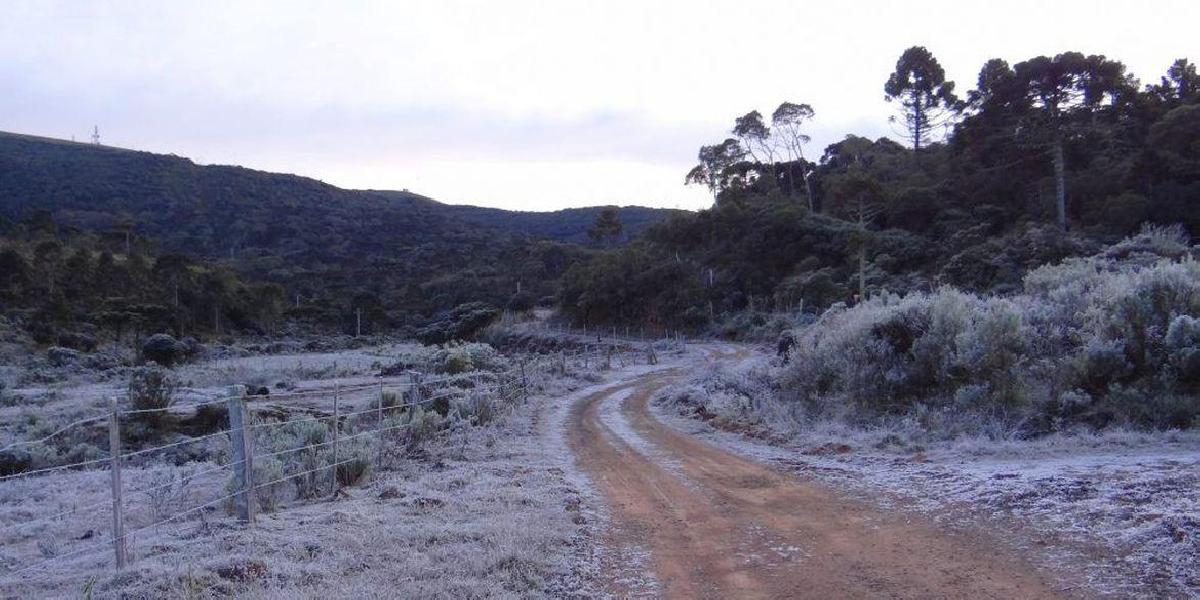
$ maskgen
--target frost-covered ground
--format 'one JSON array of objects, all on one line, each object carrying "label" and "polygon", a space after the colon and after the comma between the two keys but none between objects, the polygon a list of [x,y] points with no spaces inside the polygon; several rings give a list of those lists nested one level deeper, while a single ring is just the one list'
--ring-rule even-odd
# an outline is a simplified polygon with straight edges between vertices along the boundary
[{"label": "frost-covered ground", "polygon": [[[187,598],[230,596],[258,598],[379,597],[596,597],[599,565],[615,564],[633,574],[643,571],[627,557],[607,555],[597,540],[607,517],[585,477],[576,470],[564,437],[568,408],[583,395],[667,366],[645,367],[639,353],[615,359],[616,369],[600,370],[594,357],[586,368],[578,361],[568,361],[568,373],[538,375],[538,393],[485,427],[452,427],[412,455],[395,461],[365,485],[347,488],[335,499],[291,501],[275,512],[261,514],[255,527],[238,526],[223,503],[130,537],[131,566],[119,575],[113,571],[107,470],[64,472],[0,482],[0,598],[66,597]],[[176,375],[192,383],[187,393],[198,399],[218,394],[232,381],[302,389],[320,389],[369,380],[382,363],[411,348],[396,347],[339,352],[223,359],[176,369]],[[228,471],[201,474],[162,499],[134,492],[126,496],[127,531],[156,521],[155,511],[174,512],[219,498],[228,482]],[[205,461],[180,465],[153,462],[126,467],[125,489],[135,490],[214,467]],[[54,398],[54,414],[69,415],[102,409],[96,399],[118,389],[113,383],[80,384],[61,390]],[[13,577],[11,572],[46,559],[55,559],[42,568]]]},{"label": "frost-covered ground", "polygon": [[[1116,432],[1054,436],[1031,442],[995,442],[976,439],[904,449],[879,443],[880,435],[840,429],[782,435],[736,426],[735,422],[718,418],[706,421],[681,415],[676,407],[661,402],[656,405],[657,416],[676,427],[727,448],[834,485],[881,505],[926,513],[948,527],[982,530],[1052,569],[1083,570],[1090,589],[1082,595],[1143,598],[1200,597],[1200,436],[1192,432],[1142,433]],[[667,394],[699,387],[685,383]]]},{"label": "frost-covered ground", "polygon": [[[275,387],[279,385],[302,390],[319,385],[331,385],[338,379],[347,385],[369,381],[382,364],[386,364],[391,356],[418,347],[414,344],[388,344],[336,352],[304,352],[289,354],[223,357],[186,364],[174,369],[174,375],[181,385],[177,397],[180,404],[220,396],[231,384],[249,384]],[[8,400],[0,405],[0,424],[14,422],[33,409],[43,418],[78,416],[105,410],[110,396],[124,397],[126,377],[116,376],[98,382],[81,371],[79,375],[46,385],[16,385],[21,368],[8,367],[14,374],[4,391]]]}]

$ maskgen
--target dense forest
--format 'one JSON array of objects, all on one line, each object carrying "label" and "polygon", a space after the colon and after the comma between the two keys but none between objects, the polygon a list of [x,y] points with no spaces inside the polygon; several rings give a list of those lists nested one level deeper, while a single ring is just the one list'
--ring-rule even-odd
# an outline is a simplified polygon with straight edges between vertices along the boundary
[{"label": "dense forest", "polygon": [[136,340],[148,333],[170,332],[181,338],[206,334],[237,333],[277,334],[289,306],[282,286],[271,283],[247,283],[229,268],[176,253],[155,255],[153,245],[135,235],[127,239],[96,235],[56,224],[49,214],[42,211],[27,221],[11,226],[0,239],[0,301],[5,309],[3,317],[14,320],[38,343],[90,351],[106,340]]},{"label": "dense forest", "polygon": [[1073,52],[1033,58],[1013,65],[996,58],[982,66],[975,88],[960,97],[933,55],[920,46],[905,50],[891,75],[880,74],[884,93],[897,112],[890,119],[902,144],[887,138],[873,140],[850,134],[810,160],[805,129],[817,115],[809,105],[784,102],[767,117],[755,110],[735,119],[729,139],[699,149],[699,164],[685,176],[687,183],[707,186],[715,198],[712,209],[677,216],[653,226],[635,242],[572,267],[563,280],[562,305],[575,319],[597,324],[619,322],[702,328],[725,315],[750,309],[818,310],[840,301],[851,305],[878,293],[928,290],[946,284],[970,291],[1005,293],[1019,290],[1023,275],[1037,266],[1072,256],[1084,256],[1139,229],[1142,224],[1181,224],[1189,236],[1200,229],[1200,81],[1194,64],[1180,58],[1157,83],[1141,86],[1118,60]]}]

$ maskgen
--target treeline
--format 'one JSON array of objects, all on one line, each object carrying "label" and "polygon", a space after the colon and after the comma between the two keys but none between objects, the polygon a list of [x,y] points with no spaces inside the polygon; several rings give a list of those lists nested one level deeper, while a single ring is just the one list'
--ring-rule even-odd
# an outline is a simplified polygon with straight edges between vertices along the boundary
[{"label": "treeline", "polygon": [[238,333],[275,333],[288,307],[283,288],[277,284],[248,282],[227,267],[175,253],[159,254],[151,241],[135,236],[100,236],[58,225],[44,212],[24,222],[2,224],[0,240],[0,315],[42,344],[90,350],[107,341],[134,340],[150,333],[171,332],[177,337]]},{"label": "treeline", "polygon": [[679,216],[653,227],[637,242],[579,265],[564,277],[562,307],[576,319],[593,323],[628,322],[702,328],[725,313],[748,309],[819,309],[840,301],[852,304],[885,290],[900,293],[949,284],[976,291],[1006,292],[1018,289],[1023,274],[1038,265],[1092,252],[1137,230],[1142,223],[1181,223],[1190,235],[1200,228],[1200,81],[1195,66],[1184,58],[1174,62],[1158,83],[1142,86],[1118,60],[1072,52],[1010,64],[1000,59],[989,60],[981,69],[975,88],[960,96],[932,54],[919,46],[904,51],[893,73],[881,78],[886,97],[897,107],[891,121],[904,145],[887,138],[873,140],[853,135],[828,146],[815,161],[808,156],[806,128],[818,114],[810,105],[784,102],[767,117],[755,110],[735,119],[730,138],[702,148],[685,182],[706,185],[715,195],[712,209]]},{"label": "treeline", "polygon": [[[460,305],[482,302],[495,308],[532,306],[540,301],[553,302],[561,274],[592,251],[579,245],[532,237],[525,232],[541,230],[541,220],[527,214],[449,207],[412,193],[344,190],[312,179],[222,166],[200,166],[180,157],[0,133],[0,228],[48,216],[61,227],[112,245],[116,265],[122,264],[126,237],[155,240],[159,258],[228,267],[221,271],[246,281],[276,283],[285,290],[283,321],[323,332],[368,333],[413,331],[442,318]],[[234,309],[208,307],[185,319],[149,319],[188,331],[203,331],[221,320],[221,331],[270,331],[273,319],[238,316]],[[175,307],[157,291],[130,287],[109,295],[132,298],[146,293],[148,304]],[[587,238],[580,211],[566,211],[564,218]],[[18,252],[30,263],[36,253],[29,247]],[[655,213],[639,214],[640,224],[653,219]]]}]

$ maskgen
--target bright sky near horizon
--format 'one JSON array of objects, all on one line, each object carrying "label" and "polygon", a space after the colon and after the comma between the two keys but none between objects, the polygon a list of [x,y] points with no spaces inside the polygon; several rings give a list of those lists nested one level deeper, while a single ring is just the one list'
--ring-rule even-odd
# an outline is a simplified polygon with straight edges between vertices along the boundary
[{"label": "bright sky near horizon", "polygon": [[698,1],[574,1],[280,2],[42,1],[9,0],[0,9],[0,130],[86,141],[97,124],[105,144],[187,156],[202,164],[235,164],[308,176],[348,188],[407,189],[444,201],[533,211],[608,203],[699,209],[711,202],[706,190],[682,185],[700,145],[722,140],[736,117],[755,108],[767,115],[782,101],[807,102],[817,111],[808,155],[817,158],[825,146],[851,132],[874,137],[891,133],[882,86],[904,48],[924,44],[937,57],[962,93],[973,87],[980,65],[993,56],[1014,62],[1070,49],[1121,59],[1143,83],[1156,82],[1174,59],[1200,53],[1188,24],[1200,23],[1200,1],[1117,2],[1062,0],[879,2]]}]

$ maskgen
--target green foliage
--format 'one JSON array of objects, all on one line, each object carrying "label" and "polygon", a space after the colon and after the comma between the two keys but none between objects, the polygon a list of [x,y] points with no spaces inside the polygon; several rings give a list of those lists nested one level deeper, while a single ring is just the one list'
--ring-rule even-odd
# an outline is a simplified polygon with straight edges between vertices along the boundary
[{"label": "green foliage", "polygon": [[168,334],[156,334],[149,337],[142,345],[142,354],[145,359],[166,367],[172,366],[182,358],[187,352],[186,346]]},{"label": "green foliage", "polygon": [[896,102],[900,105],[899,112],[907,138],[913,145],[915,150],[919,150],[935,137],[937,129],[945,125],[950,110],[956,107],[958,100],[954,93],[954,82],[946,80],[943,68],[928,50],[921,46],[913,46],[904,51],[898,61],[895,70],[888,78],[884,87],[886,100]]},{"label": "green foliage", "polygon": [[433,322],[417,331],[416,336],[418,340],[425,344],[432,345],[441,344],[453,341],[465,341],[473,339],[485,328],[495,322],[501,315],[501,311],[493,306],[480,302],[460,304],[451,310],[441,314]]},{"label": "green foliage", "polygon": [[[209,330],[271,332],[284,320],[354,331],[356,309],[363,309],[367,332],[423,323],[429,316],[461,304],[480,301],[501,307],[519,281],[535,298],[555,294],[557,277],[588,251],[571,243],[588,244],[587,230],[602,209],[593,208],[544,213],[527,213],[443,205],[409,192],[346,191],[311,179],[222,166],[198,166],[183,158],[0,133],[0,217],[19,223],[10,235],[42,241],[72,239],[87,232],[91,255],[72,254],[73,248],[22,249],[20,261],[0,243],[0,300],[13,289],[31,301],[52,287],[63,290],[69,307],[91,306],[116,328],[142,328],[130,304],[160,306],[152,331],[170,330],[176,337]],[[633,234],[673,211],[631,207],[617,212],[626,232]],[[70,284],[79,280],[96,289],[87,304],[76,302]],[[257,285],[242,284],[225,273],[213,274],[217,261]],[[161,254],[154,264],[131,265],[129,256]],[[358,301],[364,293],[376,298],[367,311]],[[105,298],[121,300],[101,308]],[[36,282],[38,295],[28,290]]]},{"label": "green foliage", "polygon": [[619,216],[619,209],[616,207],[604,207],[597,216],[595,220],[588,230],[588,236],[593,242],[600,243],[604,243],[615,242],[621,235],[623,231],[623,225]]}]

